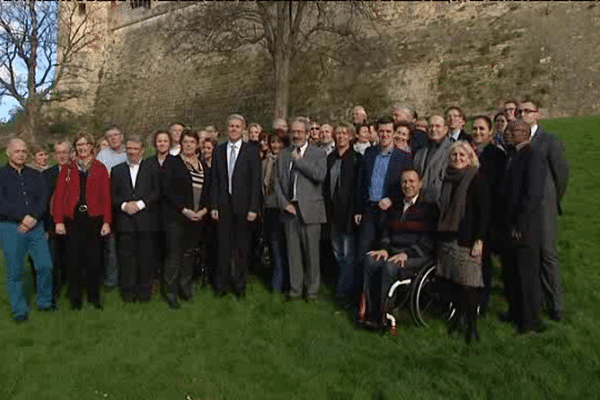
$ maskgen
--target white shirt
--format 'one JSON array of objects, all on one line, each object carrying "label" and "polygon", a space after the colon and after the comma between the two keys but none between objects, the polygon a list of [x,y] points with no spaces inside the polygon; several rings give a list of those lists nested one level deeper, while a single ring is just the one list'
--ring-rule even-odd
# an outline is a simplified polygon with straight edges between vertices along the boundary
[{"label": "white shirt", "polygon": [[455,141],[457,141],[459,137],[461,130],[462,129],[456,129],[450,133],[450,137]]},{"label": "white shirt", "polygon": [[[135,187],[139,170],[141,163],[141,161],[136,164],[131,163],[127,160],[127,166],[128,164],[131,180],[132,186],[135,190]],[[144,209],[145,207],[145,203],[141,200],[137,200],[136,204],[140,211]],[[126,202],[123,202],[121,206],[121,210],[125,210],[124,209]]]},{"label": "white shirt", "polygon": [[418,195],[411,199],[410,200],[404,199],[403,202],[403,213],[405,213],[407,209],[411,206],[415,204],[419,196]]},{"label": "white shirt", "polygon": [[181,146],[179,144],[175,144],[169,151],[169,155],[170,154],[174,156],[175,156],[179,155],[181,150]]},{"label": "white shirt", "polygon": [[[296,201],[297,199],[297,195],[296,191],[298,174],[297,173],[294,177],[293,192],[293,199],[291,200]],[[301,158],[303,157],[306,150],[308,146],[308,140],[304,145],[299,148],[298,149]],[[292,168],[294,159],[290,164],[290,169]]]},{"label": "white shirt", "polygon": [[531,127],[531,135],[530,140],[532,140],[538,129],[538,125],[536,124]]}]

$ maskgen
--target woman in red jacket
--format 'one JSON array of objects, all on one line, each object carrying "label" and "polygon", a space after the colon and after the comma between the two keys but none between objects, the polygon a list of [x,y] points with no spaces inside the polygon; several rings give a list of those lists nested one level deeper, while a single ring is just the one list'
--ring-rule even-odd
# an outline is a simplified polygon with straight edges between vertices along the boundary
[{"label": "woman in red jacket", "polygon": [[69,299],[73,309],[82,309],[82,281],[84,276],[88,301],[97,309],[102,309],[99,290],[102,271],[102,254],[101,237],[108,235],[111,231],[110,227],[111,217],[111,201],[109,176],[105,167],[102,163],[94,159],[94,141],[91,135],[82,133],[76,136],[74,143],[77,157],[62,168],[60,172],[52,204],[52,213],[56,226],[56,233],[60,235],[67,235],[68,279],[69,289]]}]

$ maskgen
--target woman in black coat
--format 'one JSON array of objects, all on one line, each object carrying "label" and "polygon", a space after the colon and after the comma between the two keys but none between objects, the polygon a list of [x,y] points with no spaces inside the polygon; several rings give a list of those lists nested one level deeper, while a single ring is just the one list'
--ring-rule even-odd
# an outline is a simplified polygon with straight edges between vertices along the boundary
[{"label": "woman in black coat", "polygon": [[178,298],[184,301],[192,300],[192,285],[194,258],[194,250],[200,241],[209,209],[210,168],[195,154],[199,141],[198,133],[191,131],[183,131],[181,138],[181,153],[177,156],[167,158],[164,163],[163,184],[164,197],[165,201],[163,210],[167,240],[167,253],[164,274],[166,289],[166,295],[169,306],[174,309],[179,308]]},{"label": "woman in black coat", "polygon": [[478,172],[479,163],[478,158],[470,144],[466,140],[453,143],[450,148],[448,169],[442,184],[440,199],[440,218],[438,224],[438,256],[439,262],[436,275],[452,283],[453,302],[457,307],[457,315],[450,322],[449,333],[457,329],[463,321],[466,325],[465,339],[467,343],[479,338],[477,328],[477,309],[481,293],[481,289],[484,285],[482,271],[482,251],[486,232],[489,213],[489,200],[488,189],[483,175]]}]

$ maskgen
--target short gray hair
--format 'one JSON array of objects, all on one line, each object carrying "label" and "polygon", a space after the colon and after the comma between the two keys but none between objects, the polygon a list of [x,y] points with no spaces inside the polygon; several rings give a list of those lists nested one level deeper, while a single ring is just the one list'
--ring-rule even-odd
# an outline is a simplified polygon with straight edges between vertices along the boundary
[{"label": "short gray hair", "polygon": [[241,120],[245,128],[246,125],[246,122],[245,117],[240,114],[230,114],[227,120],[228,125],[231,120]]},{"label": "short gray hair", "polygon": [[298,116],[293,119],[292,124],[297,123],[298,123],[302,124],[304,128],[306,133],[308,133],[310,132],[310,128],[311,122],[307,117]]}]

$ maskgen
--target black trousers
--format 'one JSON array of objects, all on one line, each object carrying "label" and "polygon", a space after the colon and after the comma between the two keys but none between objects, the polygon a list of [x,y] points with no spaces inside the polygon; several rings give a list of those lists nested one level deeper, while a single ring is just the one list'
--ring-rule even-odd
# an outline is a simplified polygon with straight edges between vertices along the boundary
[{"label": "black trousers", "polygon": [[68,258],[68,288],[70,302],[74,305],[79,305],[82,301],[82,290],[84,282],[86,287],[88,303],[96,303],[100,301],[100,295],[99,290],[102,273],[102,244],[100,232],[103,222],[102,217],[91,217],[85,213],[76,212],[74,219],[66,221],[67,238],[66,243]]},{"label": "black trousers", "polygon": [[381,237],[384,227],[386,216],[386,211],[381,210],[376,203],[370,203],[366,208],[362,216],[360,227],[359,239],[356,248],[356,252],[354,274],[354,287],[353,291],[355,300],[357,303],[363,290],[364,274],[364,266],[366,259],[366,253],[374,249],[374,245],[378,243]]},{"label": "black trousers", "polygon": [[119,263],[121,270],[121,289],[124,301],[132,301],[137,298],[141,301],[148,301],[151,297],[151,286],[156,262],[153,250],[153,241],[152,232],[141,232],[134,231],[130,232],[119,232],[117,237],[118,239],[117,253],[119,257]]},{"label": "black trousers", "polygon": [[67,241],[66,237],[52,233],[50,233],[49,240],[49,245],[53,262],[53,302],[56,303],[60,295],[60,291],[63,285],[67,283],[68,258],[67,245]]},{"label": "black trousers", "polygon": [[194,248],[198,245],[201,235],[201,222],[197,222],[195,226],[179,220],[169,221],[166,226],[167,252],[164,269],[164,279],[166,294],[169,299],[174,300],[178,297],[192,298],[193,292],[192,284],[194,260],[193,253]]},{"label": "black trousers", "polygon": [[247,215],[235,215],[232,211],[231,206],[226,206],[221,209],[219,213],[219,222],[217,228],[218,245],[217,258],[217,265],[213,273],[213,289],[218,294],[224,294],[229,283],[234,293],[241,294],[245,291],[247,278],[248,268],[247,269],[250,241],[251,224],[247,220]]},{"label": "black trousers", "polygon": [[518,330],[525,330],[536,329],[540,324],[541,297],[540,262],[540,247],[539,242],[535,240],[526,244],[512,244],[507,247],[507,251],[504,258],[505,263],[503,263],[506,295],[509,303],[509,311],[514,319],[515,325]]}]

